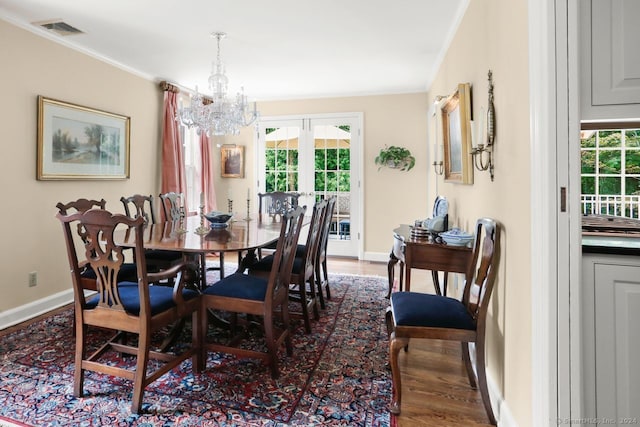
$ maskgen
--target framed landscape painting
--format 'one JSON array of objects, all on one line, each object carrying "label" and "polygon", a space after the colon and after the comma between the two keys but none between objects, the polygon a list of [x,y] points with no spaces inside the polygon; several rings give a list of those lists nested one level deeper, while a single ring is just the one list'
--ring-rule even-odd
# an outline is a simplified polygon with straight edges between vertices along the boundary
[{"label": "framed landscape painting", "polygon": [[38,96],[37,166],[36,179],[41,180],[116,180],[129,178],[130,164],[129,154],[130,122],[129,117],[78,105]]},{"label": "framed landscape painting", "polygon": [[466,184],[473,184],[473,169],[472,165],[470,124],[471,116],[471,92],[469,83],[459,84],[454,94],[448,97],[445,103],[441,108],[443,132],[444,156],[444,180],[450,182]]}]

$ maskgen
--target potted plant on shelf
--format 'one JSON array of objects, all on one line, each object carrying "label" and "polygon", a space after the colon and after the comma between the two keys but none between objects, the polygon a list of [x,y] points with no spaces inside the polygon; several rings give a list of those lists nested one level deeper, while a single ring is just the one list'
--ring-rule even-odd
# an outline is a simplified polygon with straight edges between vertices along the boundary
[{"label": "potted plant on shelf", "polygon": [[413,168],[415,164],[415,158],[408,149],[396,146],[386,146],[381,149],[378,155],[375,159],[375,163],[379,166],[378,171],[383,166],[385,166],[394,169],[399,169],[402,171],[407,171]]}]

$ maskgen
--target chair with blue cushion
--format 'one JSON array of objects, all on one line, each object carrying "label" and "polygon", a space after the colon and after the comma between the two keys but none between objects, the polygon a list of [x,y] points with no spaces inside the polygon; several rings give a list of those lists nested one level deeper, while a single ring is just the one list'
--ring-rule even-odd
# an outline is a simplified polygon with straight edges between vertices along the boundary
[{"label": "chair with blue cushion", "polygon": [[[306,207],[298,207],[283,214],[280,234],[274,256],[273,266],[268,278],[259,277],[241,273],[234,273],[207,287],[201,297],[201,312],[206,314],[207,310],[223,311],[231,314],[232,322],[231,335],[239,330],[239,334],[231,337],[227,343],[206,341],[209,323],[208,316],[201,316],[201,336],[203,340],[202,348],[205,362],[208,351],[230,353],[240,357],[257,358],[265,361],[270,368],[272,377],[276,379],[279,375],[278,358],[278,347],[284,343],[288,355],[292,354],[288,305],[288,291],[298,238],[302,227]],[[240,314],[251,316],[261,316],[267,350],[243,347],[244,330],[236,327],[235,321]],[[275,324],[276,317],[281,317],[280,325]]]},{"label": "chair with blue cushion", "polygon": [[[148,196],[137,194],[127,197],[122,196],[120,200],[123,205],[126,215],[132,218],[136,218],[140,217],[144,218],[145,224],[151,227],[158,223],[152,194]],[[181,262],[183,257],[182,253],[177,251],[153,250],[145,250],[145,256],[147,267],[150,271],[157,271],[169,268],[175,264]],[[164,224],[159,225],[164,227]]]},{"label": "chair with blue cushion", "polygon": [[[60,214],[65,215],[78,212],[85,212],[91,209],[100,209],[104,210],[106,207],[106,201],[103,199],[99,200],[91,200],[84,198],[65,203],[59,202],[56,206]],[[97,291],[96,274],[87,261],[82,261],[80,267],[83,287],[88,290]],[[124,263],[119,270],[119,280],[137,281],[137,266],[133,263]]]},{"label": "chair with blue cushion", "polygon": [[327,301],[331,299],[330,285],[329,282],[327,260],[327,251],[330,233],[331,225],[337,201],[337,196],[333,195],[327,199],[328,203],[325,214],[325,220],[317,253],[315,263],[315,277],[320,304],[322,309],[326,308],[323,293],[323,287],[326,294]]},{"label": "chair with blue cushion", "polygon": [[[303,318],[306,332],[311,334],[311,312],[315,319],[319,319],[318,299],[314,274],[314,268],[327,206],[327,200],[322,200],[314,204],[309,233],[301,254],[299,245],[297,247],[291,275],[291,283],[289,291],[290,299],[298,302],[301,306],[301,312],[290,313]],[[249,267],[249,274],[267,278],[272,270],[275,259],[274,255],[268,255]]]},{"label": "chair with blue cushion", "polygon": [[[392,374],[392,399],[389,411],[395,414],[400,414],[401,398],[401,377],[398,362],[400,349],[408,349],[409,339],[415,338],[461,341],[463,359],[471,386],[479,389],[489,421],[495,426],[496,421],[491,405],[487,384],[485,362],[485,338],[486,320],[488,305],[495,281],[499,259],[499,240],[500,228],[496,221],[488,218],[481,218],[476,222],[475,238],[472,259],[465,275],[465,284],[461,300],[445,296],[412,292],[398,292],[392,293],[386,315],[387,327],[389,334],[390,363]],[[477,381],[472,365],[468,345],[475,342]]]},{"label": "chair with blue cushion", "polygon": [[[62,223],[74,289],[75,328],[76,344],[75,353],[74,396],[82,397],[85,371],[92,371],[128,379],[133,383],[131,412],[138,413],[142,408],[143,396],[146,386],[190,357],[194,371],[202,370],[201,352],[199,347],[201,340],[198,334],[200,300],[198,292],[185,288],[185,284],[195,276],[195,271],[185,264],[178,264],[169,269],[156,273],[148,273],[144,255],[143,238],[144,219],[140,217],[134,219],[102,209],[92,209],[67,215],[60,212],[56,216]],[[190,346],[183,350],[164,353],[152,346],[152,334],[161,334],[163,329],[185,318],[191,318],[194,326]],[[119,281],[119,273],[124,264],[124,251],[129,249],[118,244],[114,237],[117,228],[128,229],[135,233],[137,281]],[[83,243],[86,260],[96,274],[97,294],[87,301],[84,296],[82,273],[75,244],[76,240]],[[137,356],[133,368],[125,368],[113,363],[113,358],[103,356],[112,352]],[[113,330],[114,334],[106,340],[96,335],[100,342],[90,342],[87,333],[88,325]],[[123,333],[138,334],[137,346],[127,345],[120,339]],[[173,278],[174,287],[150,285],[151,283]],[[75,238],[71,223],[79,224],[76,231],[80,239]],[[150,365],[149,359],[157,361]]]}]

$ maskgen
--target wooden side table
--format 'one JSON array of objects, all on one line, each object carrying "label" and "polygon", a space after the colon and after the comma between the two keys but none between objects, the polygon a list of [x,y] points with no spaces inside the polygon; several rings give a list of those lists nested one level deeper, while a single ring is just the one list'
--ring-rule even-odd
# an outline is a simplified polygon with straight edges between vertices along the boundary
[{"label": "wooden side table", "polygon": [[[451,272],[458,273],[466,273],[472,254],[472,249],[465,246],[454,246],[433,242],[426,239],[416,239],[411,236],[411,226],[404,224],[394,230],[394,248],[391,252],[388,264],[389,286],[388,298],[391,293],[393,285],[395,264],[400,263],[400,290],[402,290],[403,278],[406,283],[406,291],[410,291],[411,273],[412,268],[431,270],[435,288],[437,295],[446,295],[447,289],[447,273]],[[441,270],[445,274],[444,286],[441,290],[438,274]],[[398,241],[404,245],[403,257],[397,252]]]}]

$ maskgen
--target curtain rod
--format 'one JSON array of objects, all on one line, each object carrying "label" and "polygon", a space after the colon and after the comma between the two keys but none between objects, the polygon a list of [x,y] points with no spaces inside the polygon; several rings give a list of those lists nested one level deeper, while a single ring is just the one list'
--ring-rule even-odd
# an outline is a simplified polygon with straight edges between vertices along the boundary
[{"label": "curtain rod", "polygon": [[[196,92],[188,88],[164,81],[158,82],[162,91],[168,91],[180,94],[181,90],[185,92],[190,95],[194,95]],[[203,104],[207,105],[212,103],[214,101],[208,97],[203,95]]]}]

